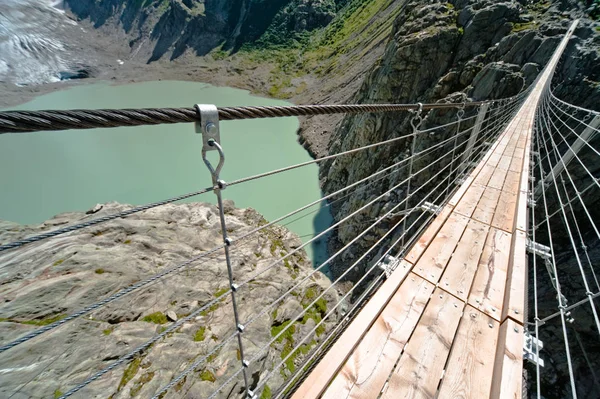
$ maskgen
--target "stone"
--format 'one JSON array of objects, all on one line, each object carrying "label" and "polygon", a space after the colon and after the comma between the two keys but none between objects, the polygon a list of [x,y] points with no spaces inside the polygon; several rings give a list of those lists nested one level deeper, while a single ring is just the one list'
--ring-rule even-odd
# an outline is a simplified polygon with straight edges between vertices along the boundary
[{"label": "stone", "polygon": [[177,321],[178,319],[177,315],[174,310],[170,310],[166,312],[166,315],[167,319],[173,322]]}]

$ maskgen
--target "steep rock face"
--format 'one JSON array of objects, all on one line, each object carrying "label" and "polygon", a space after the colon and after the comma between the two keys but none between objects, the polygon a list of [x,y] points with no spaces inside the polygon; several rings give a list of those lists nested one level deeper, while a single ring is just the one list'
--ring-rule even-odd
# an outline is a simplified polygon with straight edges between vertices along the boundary
[{"label": "steep rock face", "polygon": [[219,47],[236,50],[244,44],[256,42],[266,33],[272,42],[284,42],[293,38],[296,34],[312,30],[326,25],[335,17],[336,4],[334,0],[236,0],[232,1],[220,0],[148,0],[143,2],[139,0],[112,0],[99,2],[92,0],[65,0],[69,8],[78,18],[91,20],[95,27],[109,30],[113,34],[122,35],[124,40],[128,40],[134,57],[146,58],[149,63],[168,55],[171,60],[179,57],[189,49],[196,55],[202,56]]},{"label": "steep rock face", "polygon": [[[406,103],[448,101],[480,100],[509,97],[518,93],[534,80],[537,72],[541,70],[552,54],[570,22],[570,18],[556,15],[557,11],[553,7],[524,9],[518,1],[498,2],[484,0],[474,0],[449,3],[412,1],[397,18],[384,55],[365,79],[354,100],[360,103]],[[577,103],[597,109],[600,95],[596,82],[598,70],[590,65],[600,60],[596,47],[598,35],[593,28],[594,24],[584,18],[557,71],[557,94],[568,101],[575,98],[571,95],[576,89],[590,95]],[[370,114],[345,117],[331,138],[329,150],[334,153],[399,136],[410,132],[407,114]],[[325,163],[321,173],[324,191],[330,193],[401,159],[411,144],[407,139],[403,144],[385,146]],[[379,194],[378,189],[361,193],[333,206],[335,217],[339,219],[354,207]],[[365,223],[349,222],[337,232],[340,243],[344,243],[357,231],[361,231]],[[433,123],[441,116],[452,119],[452,111],[431,113],[424,121]],[[398,172],[385,186],[403,179],[403,174]],[[371,218],[381,213],[381,209],[375,209]],[[437,141],[445,138],[442,134],[437,136]]]},{"label": "steep rock face", "polygon": [[[225,341],[236,330],[223,251],[218,251],[213,255],[188,264],[158,280],[61,327],[2,354],[2,372],[0,376],[0,396],[8,397],[18,389],[24,397],[50,397],[56,392],[64,392],[164,330],[174,322],[196,311],[196,315],[149,348],[98,380],[83,391],[86,397],[150,397],[192,363],[219,345],[224,346],[168,393],[170,397],[207,397],[240,366],[236,340]],[[0,257],[2,284],[0,291],[0,340],[4,344],[53,321],[73,313],[130,285],[172,268],[222,243],[218,213],[215,206],[206,204],[165,205],[164,206],[54,239],[27,246],[17,252],[5,253]],[[306,306],[319,294],[330,287],[329,280],[318,272],[273,307],[267,306],[313,271],[303,250],[269,270],[271,262],[301,244],[297,237],[284,228],[271,227],[231,247],[232,265],[235,280],[241,285],[237,297],[240,318],[245,325],[244,342],[247,358],[257,357],[249,368],[253,386],[280,362],[284,348],[303,338],[338,298],[334,290],[329,290],[314,308]],[[77,213],[62,214],[38,226],[23,226],[6,222],[0,223],[0,242],[7,242],[81,220],[125,210],[130,206],[109,203],[93,216]],[[252,209],[235,209],[232,203],[226,203],[225,210],[229,233],[234,238],[265,224],[263,217]],[[275,389],[305,355],[299,354],[273,375],[268,384]],[[304,354],[317,344],[335,321],[335,317],[305,340]],[[275,332],[290,323],[294,325],[285,338],[268,345]],[[199,314],[197,310],[217,296],[222,298]],[[242,390],[239,381],[228,389]],[[307,309],[307,314],[297,319],[302,309]],[[217,396],[225,397],[229,391]]]}]

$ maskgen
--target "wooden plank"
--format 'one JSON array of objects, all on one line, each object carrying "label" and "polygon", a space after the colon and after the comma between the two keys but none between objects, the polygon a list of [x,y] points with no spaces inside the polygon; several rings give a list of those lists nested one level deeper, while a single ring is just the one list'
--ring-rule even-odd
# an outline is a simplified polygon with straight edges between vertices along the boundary
[{"label": "wooden plank", "polygon": [[490,179],[494,172],[494,168],[487,164],[485,165],[484,165],[482,169],[476,178],[474,182],[476,184],[482,185],[483,186],[487,186]]},{"label": "wooden plank", "polygon": [[527,199],[528,193],[520,190],[519,195],[516,220],[516,229],[523,231],[526,231],[527,225],[528,216]]},{"label": "wooden plank", "polygon": [[413,265],[403,260],[390,276],[386,280],[355,318],[340,337],[294,394],[291,398],[300,399],[308,397],[316,398],[325,390],[338,371],[344,364],[347,359],[395,293]]},{"label": "wooden plank", "polygon": [[405,350],[391,376],[386,390],[382,394],[382,399],[419,398],[433,398],[435,394],[450,350],[450,346],[460,320],[464,303],[438,288],[434,293]]},{"label": "wooden plank", "polygon": [[501,230],[496,229],[492,227],[489,232],[486,241],[471,290],[468,300],[469,304],[497,320],[500,320],[503,307],[504,296],[508,269],[512,235]]},{"label": "wooden plank", "polygon": [[517,207],[517,195],[510,192],[502,191],[499,198],[491,225],[496,228],[501,229],[508,232],[512,232],[514,229]]},{"label": "wooden plank", "polygon": [[489,398],[491,390],[498,335],[500,326],[498,322],[468,305],[461,320],[457,331],[441,385],[438,399],[471,398],[476,399]]},{"label": "wooden plank", "polygon": [[490,399],[522,398],[522,375],[523,361],[522,357],[523,349],[523,332],[522,327],[509,318],[500,327],[497,349],[494,368]]},{"label": "wooden plank", "polygon": [[432,222],[411,249],[405,258],[409,262],[413,264],[417,263],[423,253],[437,234],[441,227],[450,215],[453,209],[451,206],[445,206],[440,213]]},{"label": "wooden plank", "polygon": [[473,185],[466,193],[455,208],[455,212],[470,218],[485,190],[485,187],[480,185]]},{"label": "wooden plank", "polygon": [[498,146],[495,152],[491,155],[486,164],[492,167],[496,168],[498,164],[500,161],[502,154],[503,149],[504,151],[504,147],[500,146]]},{"label": "wooden plank", "polygon": [[529,158],[526,158],[526,161],[523,166],[522,169],[520,177],[519,187],[520,191],[528,191],[529,189],[529,165],[530,161]]},{"label": "wooden plank", "polygon": [[527,265],[526,242],[527,240],[525,232],[516,230],[515,234],[514,232],[508,272],[508,279],[501,319],[502,322],[508,317],[512,318],[523,326],[524,320],[524,313],[526,298],[526,281]]},{"label": "wooden plank", "polygon": [[513,172],[521,172],[523,164],[523,160],[522,155],[517,155],[513,156],[509,170]]},{"label": "wooden plank", "polygon": [[465,179],[465,181],[461,185],[458,190],[454,193],[450,200],[449,199],[448,205],[453,206],[455,206],[462,198],[466,192],[470,189],[474,179],[473,172]]},{"label": "wooden plank", "polygon": [[472,218],[477,220],[483,223],[489,224],[493,221],[494,212],[500,196],[501,191],[490,187],[487,187],[484,192],[481,199],[473,213]]},{"label": "wooden plank", "polygon": [[400,356],[420,317],[435,287],[434,285],[411,273],[404,282],[352,354],[324,394],[322,398],[377,398]]},{"label": "wooden plank", "polygon": [[499,169],[495,169],[488,183],[487,184],[488,187],[490,187],[498,189],[502,189],[503,188],[505,179],[507,175],[507,173],[514,173],[512,172],[508,172],[505,170]]},{"label": "wooden plank", "polygon": [[479,222],[475,220],[470,220],[462,237],[454,253],[445,270],[440,283],[441,288],[462,300],[466,301],[468,297],[471,285],[481,257],[483,249],[489,229],[488,225]]},{"label": "wooden plank", "polygon": [[515,194],[519,191],[521,175],[518,173],[510,171],[506,172],[504,173],[506,173],[506,177],[504,183],[500,188],[504,190],[505,191]]},{"label": "wooden plank", "polygon": [[510,160],[515,152],[516,146],[512,143],[508,145],[503,153],[503,157],[508,157]]},{"label": "wooden plank", "polygon": [[502,155],[499,162],[498,163],[497,168],[505,170],[509,170],[512,159],[512,157],[507,155]]},{"label": "wooden plank", "polygon": [[452,213],[422,256],[418,263],[414,267],[413,272],[434,284],[438,282],[441,275],[465,229],[469,219],[456,213]]}]

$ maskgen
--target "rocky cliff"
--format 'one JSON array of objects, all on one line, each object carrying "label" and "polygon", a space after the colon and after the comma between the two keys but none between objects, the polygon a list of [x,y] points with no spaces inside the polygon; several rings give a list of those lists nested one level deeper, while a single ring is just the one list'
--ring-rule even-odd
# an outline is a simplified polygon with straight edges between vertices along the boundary
[{"label": "rocky cliff", "polygon": [[[8,397],[19,391],[18,397],[56,397],[172,325],[176,320],[186,317],[216,297],[221,299],[133,358],[84,389],[82,397],[149,398],[193,362],[221,344],[221,348],[170,392],[168,397],[207,397],[240,367],[236,340],[225,341],[235,330],[224,255],[222,250],[205,259],[199,260],[59,328],[4,353],[0,375],[0,396]],[[0,289],[0,341],[4,344],[32,331],[75,312],[124,288],[162,272],[221,244],[220,224],[217,209],[212,205],[196,203],[180,205],[168,205],[26,247],[15,253],[4,253],[0,258],[2,281]],[[312,309],[306,306],[330,285],[326,276],[316,273],[265,314],[247,326],[243,334],[246,356],[258,358],[248,369],[253,387],[280,361],[283,355],[311,330],[338,298],[332,289]],[[260,275],[240,288],[237,300],[241,319],[244,323],[313,271],[303,250],[286,262]],[[238,282],[246,280],[301,243],[297,237],[284,228],[271,227],[232,247],[231,252],[235,278]],[[61,214],[39,226],[23,226],[6,222],[0,223],[0,242],[6,242],[90,218],[125,210],[130,206],[111,203],[102,206],[100,211],[92,216],[81,213]],[[251,209],[236,209],[232,203],[226,203],[225,210],[229,233],[233,237],[242,235],[265,223],[261,215]],[[326,322],[267,384],[274,389],[292,372],[307,353],[319,342],[336,319]],[[294,324],[281,339],[259,352],[285,325]],[[236,381],[217,397],[225,397],[244,388]],[[303,309],[307,309],[306,315],[296,318]]]},{"label": "rocky cliff", "polygon": [[189,50],[200,56],[205,55],[217,47],[235,51],[245,44],[251,44],[261,40],[277,44],[287,43],[301,34],[327,25],[334,18],[337,7],[335,0],[237,0],[231,1],[219,0],[112,0],[99,2],[92,0],[65,0],[68,7],[78,18],[91,20],[96,28],[103,28],[128,40],[134,57],[143,57],[151,62],[166,56],[174,60]]}]

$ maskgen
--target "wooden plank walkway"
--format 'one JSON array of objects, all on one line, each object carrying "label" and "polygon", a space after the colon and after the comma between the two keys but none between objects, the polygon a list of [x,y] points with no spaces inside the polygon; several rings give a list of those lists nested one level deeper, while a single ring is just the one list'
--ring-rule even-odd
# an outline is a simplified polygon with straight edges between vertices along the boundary
[{"label": "wooden plank walkway", "polygon": [[540,98],[575,27],[576,21],[567,33],[521,108],[496,141],[395,270],[293,395],[293,399],[322,398],[520,398],[522,389],[522,356],[527,264],[525,251],[530,148],[535,112]]}]

